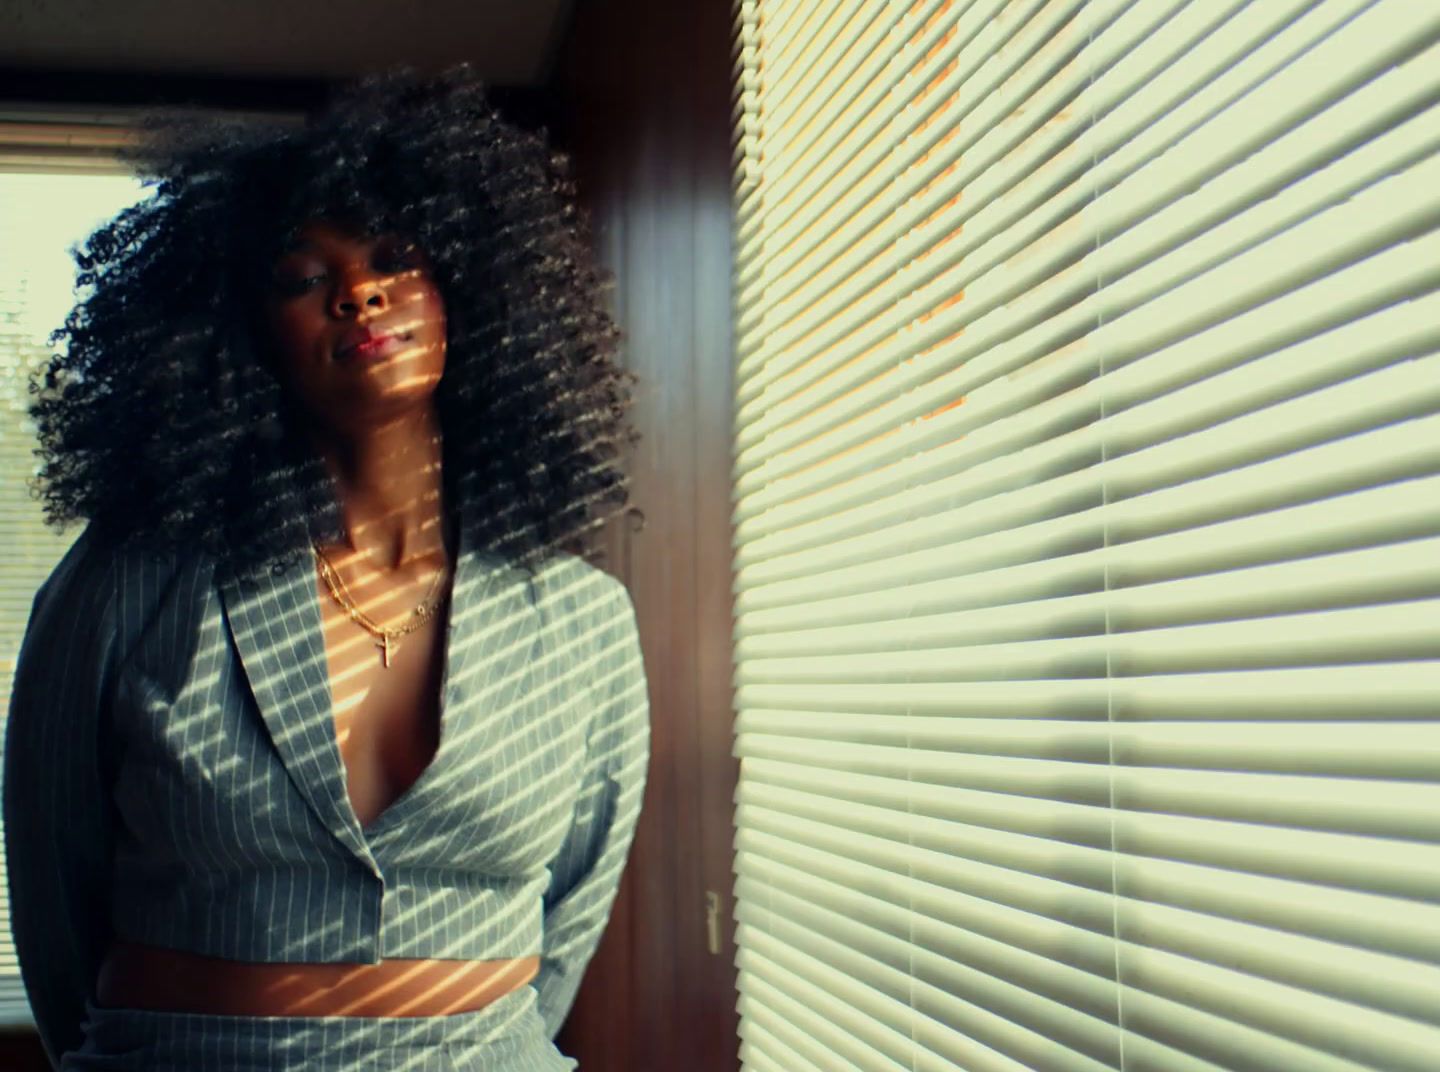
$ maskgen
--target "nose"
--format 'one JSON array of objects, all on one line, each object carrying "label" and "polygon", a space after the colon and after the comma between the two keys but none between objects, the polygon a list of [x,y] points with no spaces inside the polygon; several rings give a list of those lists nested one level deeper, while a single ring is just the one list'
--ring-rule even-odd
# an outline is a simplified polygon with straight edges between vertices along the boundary
[{"label": "nose", "polygon": [[368,273],[347,273],[340,277],[331,300],[332,312],[338,318],[358,316],[361,309],[367,309],[373,313],[386,311],[389,306],[388,296],[378,280]]}]

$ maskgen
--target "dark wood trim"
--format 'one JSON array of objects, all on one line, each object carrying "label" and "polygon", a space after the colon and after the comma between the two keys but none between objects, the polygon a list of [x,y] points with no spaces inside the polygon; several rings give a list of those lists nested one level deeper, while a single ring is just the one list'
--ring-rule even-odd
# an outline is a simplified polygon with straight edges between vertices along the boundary
[{"label": "dark wood trim", "polygon": [[[298,115],[322,104],[335,81],[324,79],[284,79],[152,73],[144,74],[115,70],[30,70],[0,67],[0,113],[9,105],[66,112],[77,111],[100,115],[109,111],[120,124],[131,115],[155,106]],[[488,90],[496,106],[517,124],[533,130],[554,123],[551,95],[543,88],[495,85]]]},{"label": "dark wood trim", "polygon": [[[644,531],[617,535],[617,567],[635,599],[650,678],[652,757],[644,811],[615,912],[559,1043],[588,1072],[676,1069],[733,1072],[739,1067],[732,914],[733,806],[739,763],[731,756],[733,723],[730,483],[733,408],[731,135],[732,17],[730,0],[581,0],[555,69],[556,141],[572,158],[582,203],[590,215],[597,257],[615,275],[614,311],[624,333],[623,362],[641,376],[634,416],[643,438],[630,461],[634,499],[647,518]],[[707,894],[718,894],[719,951],[707,949]]]},{"label": "dark wood trim", "polygon": [[0,1068],[10,1072],[50,1072],[50,1067],[38,1034],[33,1027],[2,1027],[0,1031]]},{"label": "dark wood trim", "polygon": [[29,70],[0,67],[0,100],[87,107],[128,109],[164,106],[287,112],[301,112],[323,100],[329,83],[321,79],[282,79],[139,73],[115,70]]}]

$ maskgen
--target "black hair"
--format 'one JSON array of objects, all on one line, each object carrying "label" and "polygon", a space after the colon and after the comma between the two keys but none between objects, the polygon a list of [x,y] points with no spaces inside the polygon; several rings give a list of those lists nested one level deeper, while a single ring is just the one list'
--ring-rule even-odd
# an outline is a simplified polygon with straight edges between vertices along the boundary
[{"label": "black hair", "polygon": [[592,261],[588,218],[576,202],[568,155],[550,148],[545,130],[531,132],[503,119],[468,64],[426,77],[404,66],[344,83],[299,124],[155,110],[145,117],[137,143],[122,153],[154,193],[98,228],[76,248],[77,286],[91,289],[47,340],[68,342],[30,386],[43,464],[36,482],[52,527],[85,518],[113,540],[211,553],[225,576],[282,567],[308,552],[308,541],[342,536],[337,488],[297,422],[297,412],[259,356],[253,310],[274,260],[308,217],[351,220],[370,234],[402,232],[426,251],[447,309],[447,369],[435,392],[443,439],[446,501],[460,507],[470,541],[530,570],[558,550],[603,560],[597,534],[606,519],[627,507],[629,482],[620,458],[640,437],[626,419],[636,375],[616,364],[620,332],[604,306],[614,278]]}]

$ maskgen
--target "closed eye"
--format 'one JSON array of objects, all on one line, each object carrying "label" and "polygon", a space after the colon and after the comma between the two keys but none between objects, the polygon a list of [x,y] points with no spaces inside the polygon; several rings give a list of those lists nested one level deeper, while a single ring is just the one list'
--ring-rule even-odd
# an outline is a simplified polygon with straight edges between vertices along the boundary
[{"label": "closed eye", "polygon": [[[380,242],[376,245],[372,254],[372,266],[375,271],[383,273],[411,272],[425,267],[424,253],[413,243]],[[302,277],[288,276],[282,272],[272,277],[272,284],[280,294],[290,297],[300,297],[328,278],[328,274],[323,272],[307,275]]]},{"label": "closed eye", "polygon": [[324,279],[324,275],[312,275],[300,279],[279,277],[275,278],[273,282],[275,289],[285,296],[298,296],[307,292],[317,283]]}]

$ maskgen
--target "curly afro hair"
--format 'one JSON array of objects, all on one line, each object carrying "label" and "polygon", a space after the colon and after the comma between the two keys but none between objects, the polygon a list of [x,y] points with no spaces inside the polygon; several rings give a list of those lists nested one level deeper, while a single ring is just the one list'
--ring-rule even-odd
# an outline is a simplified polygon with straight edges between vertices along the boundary
[{"label": "curly afro hair", "polygon": [[47,341],[68,343],[30,384],[43,464],[36,481],[51,526],[86,518],[112,541],[213,554],[221,577],[282,568],[308,553],[308,541],[343,536],[337,487],[297,424],[297,412],[261,359],[253,312],[275,258],[308,218],[322,216],[358,224],[369,234],[403,232],[426,250],[447,309],[447,368],[435,394],[444,447],[443,486],[472,543],[532,572],[557,550],[603,560],[597,537],[606,519],[628,506],[628,480],[619,459],[641,437],[626,421],[636,375],[615,363],[620,333],[603,304],[614,279],[592,262],[588,220],[575,202],[569,157],[499,115],[467,63],[424,78],[405,66],[343,84],[299,124],[152,111],[125,157],[154,195],[121,212],[74,248],[78,286],[92,289]]}]

